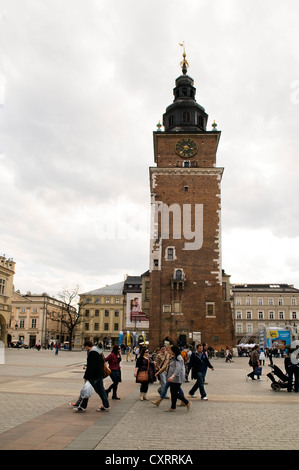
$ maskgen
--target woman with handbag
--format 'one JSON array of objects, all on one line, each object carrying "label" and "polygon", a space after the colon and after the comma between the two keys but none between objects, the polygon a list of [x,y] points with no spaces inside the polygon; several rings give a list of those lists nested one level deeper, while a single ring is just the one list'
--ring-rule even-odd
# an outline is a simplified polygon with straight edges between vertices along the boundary
[{"label": "woman with handbag", "polygon": [[112,390],[113,394],[112,395],[112,399],[118,400],[120,399],[117,395],[118,384],[122,381],[121,376],[121,368],[120,363],[122,359],[121,356],[121,347],[117,345],[114,345],[111,354],[106,357],[105,359],[108,363],[111,371],[110,377],[112,381],[112,384],[108,387],[110,388],[106,389],[107,397],[111,390]]},{"label": "woman with handbag", "polygon": [[136,366],[134,374],[134,377],[136,377],[136,383],[140,383],[140,395],[139,399],[148,401],[147,395],[149,383],[153,383],[155,379],[154,375],[155,373],[154,363],[149,357],[149,349],[145,347],[141,349],[140,354],[136,362]]}]

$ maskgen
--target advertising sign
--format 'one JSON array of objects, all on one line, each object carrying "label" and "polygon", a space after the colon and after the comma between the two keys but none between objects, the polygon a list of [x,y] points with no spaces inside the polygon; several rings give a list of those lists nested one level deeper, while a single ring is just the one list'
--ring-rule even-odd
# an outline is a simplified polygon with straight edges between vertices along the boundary
[{"label": "advertising sign", "polygon": [[136,328],[136,326],[139,328],[148,328],[149,319],[142,311],[142,301],[141,303],[142,293],[127,293],[127,300],[126,323],[126,327]]},{"label": "advertising sign", "polygon": [[267,347],[270,348],[285,348],[286,345],[290,345],[291,343],[291,332],[290,330],[286,330],[273,327],[275,328],[267,328],[266,337]]}]

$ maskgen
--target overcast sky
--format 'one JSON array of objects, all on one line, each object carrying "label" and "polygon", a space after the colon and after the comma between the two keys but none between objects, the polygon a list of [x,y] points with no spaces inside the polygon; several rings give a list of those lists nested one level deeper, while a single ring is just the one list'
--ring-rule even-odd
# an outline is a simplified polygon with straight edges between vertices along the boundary
[{"label": "overcast sky", "polygon": [[1,228],[0,253],[16,261],[15,289],[55,295],[66,287],[71,289],[77,285],[84,292],[123,280],[125,275],[140,275],[149,268],[149,167],[153,165],[153,133],[167,106],[172,103],[175,80],[181,73],[182,48],[178,44],[185,40],[189,74],[195,81],[197,102],[204,107],[209,116],[208,131],[215,120],[222,132],[217,155],[217,165],[225,168],[222,183],[222,253],[223,267],[235,283],[290,283],[299,288],[299,140],[298,123],[299,101],[299,0],[280,1],[276,0],[150,0],[0,0],[0,194]]}]

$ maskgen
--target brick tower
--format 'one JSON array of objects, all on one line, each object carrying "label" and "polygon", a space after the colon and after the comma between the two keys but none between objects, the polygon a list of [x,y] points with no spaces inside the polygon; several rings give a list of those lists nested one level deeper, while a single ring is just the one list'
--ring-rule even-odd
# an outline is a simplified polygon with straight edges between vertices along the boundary
[{"label": "brick tower", "polygon": [[208,116],[203,107],[196,102],[193,78],[187,75],[187,64],[185,49],[181,63],[182,73],[176,80],[173,103],[167,108],[163,118],[164,133],[159,128],[154,134],[154,159],[157,167],[150,167],[150,182],[152,213],[150,259],[150,317],[149,338],[151,348],[156,348],[167,338],[176,344],[205,342],[216,349],[234,345],[234,336],[232,316],[229,299],[224,300],[223,289],[221,254],[221,183],[223,168],[216,167],[216,153],[221,133],[216,128],[215,123],[211,131],[206,131]]}]

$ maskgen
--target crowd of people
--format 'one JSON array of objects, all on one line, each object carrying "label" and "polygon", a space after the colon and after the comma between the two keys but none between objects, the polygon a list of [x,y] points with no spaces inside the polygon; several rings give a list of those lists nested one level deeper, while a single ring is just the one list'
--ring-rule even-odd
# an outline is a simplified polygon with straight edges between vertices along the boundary
[{"label": "crowd of people", "polygon": [[[215,370],[209,361],[208,344],[198,345],[192,349],[187,344],[182,348],[166,342],[150,356],[148,346],[141,345],[134,348],[135,360],[134,377],[140,388],[139,400],[144,401],[149,401],[147,396],[149,385],[159,380],[160,384],[158,400],[151,402],[158,407],[163,399],[170,399],[170,406],[166,412],[174,412],[177,406],[185,406],[188,412],[191,405],[190,401],[186,398],[181,386],[184,382],[189,382],[189,373],[195,382],[188,393],[188,397],[195,397],[195,393],[198,389],[202,400],[207,400],[205,389],[205,376],[208,368]],[[101,343],[95,345],[90,341],[86,341],[84,347],[87,352],[87,362],[85,366],[84,381],[85,383],[76,401],[70,404],[77,411],[86,411],[91,394],[95,392],[99,395],[102,403],[96,411],[109,411],[109,395],[112,391],[112,399],[119,400],[118,391],[118,385],[122,381],[121,370],[122,351],[121,346],[113,346],[112,352],[105,358]],[[108,388],[104,388],[105,366],[108,364],[111,383]],[[131,348],[126,350],[126,360],[132,360]],[[86,382],[92,386],[87,387]]]},{"label": "crowd of people", "polygon": [[[147,394],[150,385],[158,380],[160,384],[158,390],[159,398],[151,403],[157,407],[165,399],[170,399],[170,407],[165,411],[174,412],[177,406],[185,406],[188,412],[191,405],[189,398],[195,398],[197,390],[202,400],[208,400],[205,389],[206,381],[206,374],[208,369],[215,370],[210,361],[210,354],[211,348],[206,344],[199,344],[194,347],[187,345],[180,347],[166,342],[151,355],[147,345],[139,345],[133,349],[129,348],[125,351],[127,361],[135,361],[134,376],[140,387],[139,400],[144,401],[149,401]],[[118,387],[122,380],[121,368],[122,354],[121,346],[115,345],[109,355],[105,357],[103,353],[102,344],[95,345],[90,341],[86,341],[84,346],[87,351],[87,362],[85,366],[84,381],[89,383],[91,387],[83,387],[76,402],[70,403],[76,411],[86,411],[90,396],[94,391],[98,394],[102,402],[96,411],[109,411],[109,395],[112,391],[112,400],[119,400]],[[271,350],[265,351],[256,344],[249,352],[249,365],[252,370],[246,375],[246,379],[261,380],[262,367],[267,357],[273,365]],[[290,377],[290,382],[295,379],[295,391],[298,391],[299,366],[294,368],[286,361],[286,370]],[[188,393],[188,399],[184,393],[181,384],[190,382],[189,375],[194,382]],[[108,388],[104,388],[105,366],[108,366],[111,383]],[[231,349],[227,346],[225,356],[225,362],[231,362],[233,354]],[[134,353],[136,359],[133,359],[132,352]]]}]

